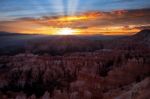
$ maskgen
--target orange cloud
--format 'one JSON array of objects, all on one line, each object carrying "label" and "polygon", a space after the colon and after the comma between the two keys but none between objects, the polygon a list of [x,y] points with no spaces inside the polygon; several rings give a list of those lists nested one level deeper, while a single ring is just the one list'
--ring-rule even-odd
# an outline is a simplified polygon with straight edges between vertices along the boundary
[{"label": "orange cloud", "polygon": [[84,13],[79,13],[78,15],[72,16],[50,16],[39,18],[23,18],[11,21],[1,21],[0,24],[0,31],[14,32],[34,34],[55,34],[59,29],[64,28],[69,28],[81,30],[79,31],[81,32],[76,34],[98,34],[113,35],[111,34],[118,35],[131,34],[137,32],[143,28],[141,28],[139,27],[149,28],[148,26],[150,23],[150,9],[141,9],[139,10],[119,10],[110,12],[106,12],[92,11]]}]

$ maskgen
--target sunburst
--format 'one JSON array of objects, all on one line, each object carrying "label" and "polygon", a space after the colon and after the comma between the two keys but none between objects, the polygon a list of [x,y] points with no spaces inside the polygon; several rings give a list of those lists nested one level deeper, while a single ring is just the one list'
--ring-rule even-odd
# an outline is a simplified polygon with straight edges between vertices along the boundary
[{"label": "sunburst", "polygon": [[75,34],[75,30],[74,30],[70,28],[63,28],[59,30],[58,29],[57,35],[74,35]]}]

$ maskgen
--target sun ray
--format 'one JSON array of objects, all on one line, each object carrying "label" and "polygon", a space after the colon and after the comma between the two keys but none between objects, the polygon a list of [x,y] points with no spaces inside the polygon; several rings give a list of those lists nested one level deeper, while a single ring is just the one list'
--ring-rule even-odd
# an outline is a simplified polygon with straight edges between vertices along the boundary
[{"label": "sun ray", "polygon": [[76,12],[78,4],[79,1],[77,0],[69,0],[68,3],[67,13],[70,15],[74,15]]}]

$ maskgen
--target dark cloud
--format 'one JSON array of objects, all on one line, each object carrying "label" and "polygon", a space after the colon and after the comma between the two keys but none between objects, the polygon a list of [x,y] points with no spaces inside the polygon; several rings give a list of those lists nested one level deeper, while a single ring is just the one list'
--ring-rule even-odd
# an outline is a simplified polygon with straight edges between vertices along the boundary
[{"label": "dark cloud", "polygon": [[150,29],[150,25],[146,25],[148,26],[140,26],[135,27],[133,28],[143,30],[146,29]]}]

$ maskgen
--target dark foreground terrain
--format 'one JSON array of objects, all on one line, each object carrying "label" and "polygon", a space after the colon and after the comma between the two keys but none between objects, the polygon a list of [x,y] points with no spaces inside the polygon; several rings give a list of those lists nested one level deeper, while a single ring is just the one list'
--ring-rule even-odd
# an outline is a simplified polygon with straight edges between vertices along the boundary
[{"label": "dark foreground terrain", "polygon": [[21,41],[19,36],[16,40],[16,36],[10,36],[11,39],[7,39],[8,35],[1,36],[1,44],[0,51],[1,49],[0,64],[0,99],[149,99],[150,95],[150,30],[144,30],[132,36],[122,37],[107,37],[103,36],[97,37],[98,36],[86,37],[73,36],[57,37],[55,36],[51,37],[36,35],[27,38],[27,35],[22,35]]}]

